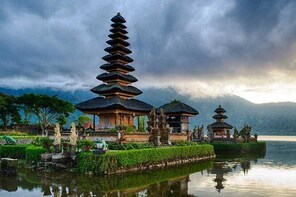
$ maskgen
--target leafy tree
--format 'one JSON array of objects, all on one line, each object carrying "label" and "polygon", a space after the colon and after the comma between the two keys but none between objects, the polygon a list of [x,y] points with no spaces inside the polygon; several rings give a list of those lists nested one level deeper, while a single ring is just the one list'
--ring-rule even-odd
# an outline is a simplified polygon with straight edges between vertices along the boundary
[{"label": "leafy tree", "polygon": [[78,120],[78,124],[79,124],[84,127],[85,127],[87,123],[92,122],[92,120],[89,116],[85,115],[80,115],[82,116],[79,116]]},{"label": "leafy tree", "polygon": [[73,105],[69,102],[60,99],[56,96],[51,96],[39,94],[24,94],[18,98],[18,102],[22,105],[23,109],[29,113],[34,115],[37,119],[40,126],[42,130],[42,133],[44,136],[46,127],[47,127],[57,121],[63,124],[69,116],[75,109]]},{"label": "leafy tree", "polygon": [[3,126],[3,130],[7,130],[7,128],[8,124],[15,123],[20,123],[21,119],[21,117],[19,113],[17,104],[15,102],[16,100],[14,96],[7,95],[2,93],[0,93],[0,120]]},{"label": "leafy tree", "polygon": [[139,119],[139,126],[138,130],[141,132],[145,132],[146,121],[146,117],[144,116],[140,116]]}]

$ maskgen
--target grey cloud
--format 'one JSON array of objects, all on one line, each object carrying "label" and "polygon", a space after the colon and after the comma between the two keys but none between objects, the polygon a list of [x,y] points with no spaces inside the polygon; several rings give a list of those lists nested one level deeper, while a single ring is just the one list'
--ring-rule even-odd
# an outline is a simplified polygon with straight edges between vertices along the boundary
[{"label": "grey cloud", "polygon": [[104,62],[100,58],[106,53],[102,50],[107,46],[105,42],[108,38],[111,17],[119,11],[126,19],[131,45],[132,57],[136,61],[132,64],[136,69],[135,75],[139,78],[145,75],[151,75],[159,77],[173,77],[177,75],[192,78],[204,79],[237,77],[251,73],[255,76],[264,76],[266,71],[275,65],[280,65],[282,70],[291,69],[291,65],[284,68],[282,62],[290,58],[288,55],[292,45],[295,44],[296,32],[296,17],[294,13],[296,9],[296,1],[257,1],[247,0],[234,1],[228,0],[222,1],[156,1],[59,1],[31,1],[1,1],[0,12],[0,78],[19,77],[39,81],[52,76],[62,77],[70,81],[61,84],[71,84],[76,81],[83,87],[87,84],[98,83],[95,79],[97,73],[101,72],[98,67]]}]

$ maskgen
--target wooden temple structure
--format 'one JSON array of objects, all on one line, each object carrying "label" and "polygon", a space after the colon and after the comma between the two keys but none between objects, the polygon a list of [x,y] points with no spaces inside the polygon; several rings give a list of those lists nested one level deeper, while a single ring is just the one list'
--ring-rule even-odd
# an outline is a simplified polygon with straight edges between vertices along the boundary
[{"label": "wooden temple structure", "polygon": [[225,119],[229,118],[223,113],[226,113],[226,110],[219,105],[219,107],[213,111],[217,114],[212,117],[217,121],[209,125],[211,127],[213,134],[213,136],[214,138],[219,137],[226,137],[230,138],[230,131],[233,127],[233,126],[225,122]]},{"label": "wooden temple structure", "polygon": [[189,132],[189,117],[192,117],[198,115],[199,113],[197,110],[177,100],[175,100],[171,102],[163,105],[158,108],[157,112],[160,113],[160,109],[163,109],[164,112],[167,116],[167,122],[170,128],[172,129],[172,133],[185,133]]},{"label": "wooden temple structure", "polygon": [[119,13],[111,19],[112,22],[110,32],[112,33],[107,36],[111,39],[106,42],[110,46],[104,49],[108,54],[103,57],[102,59],[108,62],[99,67],[107,72],[98,75],[97,79],[103,82],[103,83],[91,89],[92,92],[101,96],[83,102],[76,105],[76,108],[84,113],[93,115],[94,119],[93,125],[96,125],[94,117],[99,116],[99,128],[104,129],[113,128],[119,125],[130,126],[134,126],[134,118],[139,116],[146,115],[152,110],[153,106],[142,101],[133,98],[143,92],[130,84],[134,83],[138,80],[128,73],[136,70],[128,64],[134,61],[127,55],[133,52],[127,47],[131,44],[127,42],[128,38],[125,24],[125,20]]}]

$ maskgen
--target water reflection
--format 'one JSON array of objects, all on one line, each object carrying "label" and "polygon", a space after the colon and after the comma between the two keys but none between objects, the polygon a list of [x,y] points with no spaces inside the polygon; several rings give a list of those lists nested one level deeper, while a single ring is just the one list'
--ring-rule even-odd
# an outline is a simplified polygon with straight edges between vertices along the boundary
[{"label": "water reflection", "polygon": [[[239,192],[240,196],[296,196],[296,189],[293,188],[296,181],[296,167],[295,158],[290,156],[295,155],[295,151],[296,143],[285,143],[273,142],[268,144],[267,154],[237,156],[219,155],[215,161],[206,162],[198,164],[193,164],[172,168],[150,172],[134,173],[130,173],[118,176],[99,177],[97,176],[79,176],[74,173],[59,173],[51,174],[49,173],[39,174],[32,170],[20,169],[18,177],[12,178],[8,178],[0,177],[0,197],[17,196],[53,196],[57,197],[72,196],[158,196],[237,196]],[[286,152],[278,147],[287,147]]]},{"label": "water reflection", "polygon": [[172,168],[150,172],[134,173],[106,177],[90,176],[78,176],[73,173],[47,173],[41,174],[31,170],[25,169],[19,170],[19,177],[11,178],[0,177],[0,189],[5,191],[18,193],[18,191],[26,190],[31,193],[31,195],[37,194],[45,196],[63,197],[64,196],[194,196],[197,194],[189,194],[189,184],[192,180],[191,179],[190,174],[197,174],[202,178],[213,174],[214,178],[209,183],[219,192],[226,187],[224,184],[227,180],[227,174],[233,172],[239,164],[243,172],[247,173],[251,165],[250,161],[246,158],[228,158],[218,157],[216,161],[212,161],[196,164],[192,164],[176,168]]}]

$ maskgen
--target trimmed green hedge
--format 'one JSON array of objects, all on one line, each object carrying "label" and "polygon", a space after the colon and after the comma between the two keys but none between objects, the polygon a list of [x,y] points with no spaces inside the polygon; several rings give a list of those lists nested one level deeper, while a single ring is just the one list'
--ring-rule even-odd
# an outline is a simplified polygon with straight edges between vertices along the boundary
[{"label": "trimmed green hedge", "polygon": [[0,148],[0,157],[4,158],[5,157],[17,159],[25,159],[26,155],[26,148],[29,146],[27,145],[1,145]]},{"label": "trimmed green hedge", "polygon": [[235,154],[252,153],[256,153],[265,152],[266,150],[266,142],[258,142],[256,143],[239,143],[235,144],[225,143],[213,143],[214,150],[216,154]]},{"label": "trimmed green hedge", "polygon": [[35,164],[41,160],[41,154],[45,153],[46,151],[46,149],[41,146],[35,146],[31,145],[26,148],[26,153],[25,151],[26,157],[26,159],[28,163],[32,163]]},{"label": "trimmed green hedge", "polygon": [[108,151],[106,154],[97,156],[92,153],[80,153],[78,157],[78,168],[81,173],[85,173],[90,171],[95,174],[102,174],[115,171],[119,168],[126,168],[135,167],[141,165],[145,165],[154,164],[181,159],[214,155],[214,150],[212,145],[205,144],[207,145],[191,146],[170,147],[162,148],[155,148],[134,150],[130,150]]}]

